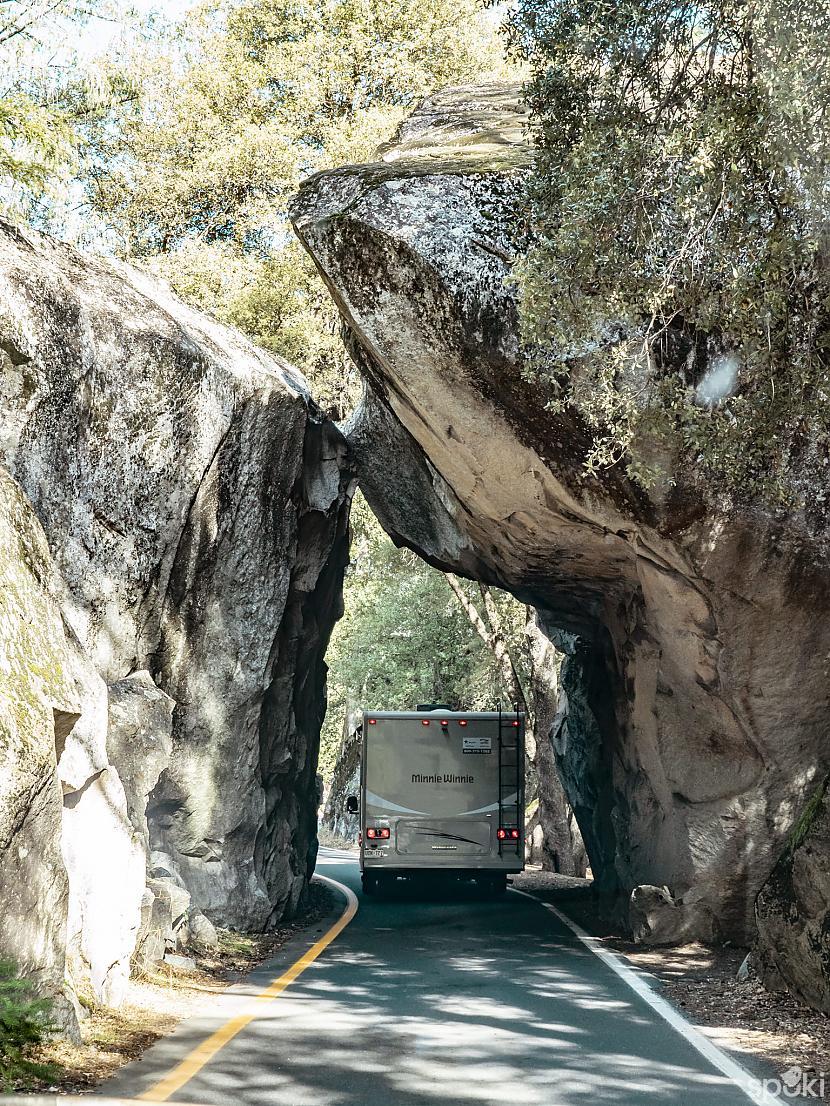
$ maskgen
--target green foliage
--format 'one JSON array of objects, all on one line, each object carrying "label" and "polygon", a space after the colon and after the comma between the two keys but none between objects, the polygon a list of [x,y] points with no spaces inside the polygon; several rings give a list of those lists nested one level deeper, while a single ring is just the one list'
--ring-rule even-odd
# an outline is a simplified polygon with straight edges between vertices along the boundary
[{"label": "green foliage", "polygon": [[51,1021],[51,1004],[48,1000],[37,997],[30,981],[18,977],[16,965],[10,961],[0,960],[0,1087],[6,1091],[29,1085],[34,1079],[49,1079],[53,1074],[51,1067],[32,1060],[32,1052],[55,1028]]},{"label": "green foliage", "polygon": [[137,56],[111,66],[110,80],[138,91],[115,112],[103,111],[87,125],[87,189],[90,202],[116,235],[125,254],[145,258],[186,298],[247,332],[259,343],[294,361],[307,373],[322,405],[339,418],[354,403],[355,380],[337,339],[337,316],[318,276],[294,240],[286,219],[286,207],[303,177],[318,169],[367,159],[419,99],[445,84],[473,79],[502,62],[498,34],[477,0],[246,0],[224,3],[212,0],[187,18],[178,41],[151,43]]},{"label": "green foliage", "polygon": [[29,189],[42,190],[52,174],[71,159],[73,147],[73,132],[63,112],[40,105],[23,92],[15,91],[0,97],[0,179]]},{"label": "green foliage", "polygon": [[780,502],[799,503],[804,493],[789,476],[795,460],[821,471],[830,450],[827,237],[830,70],[830,6],[826,0],[811,4],[780,0],[519,0],[506,25],[511,46],[535,71],[527,92],[535,123],[538,159],[528,201],[538,239],[519,269],[525,336],[535,351],[529,372],[549,384],[553,409],[577,409],[593,437],[585,465],[590,473],[625,462],[631,475],[647,485],[656,475],[655,459],[672,465],[680,456],[700,464],[714,486]]},{"label": "green foliage", "polygon": [[[335,627],[327,655],[329,704],[321,740],[320,771],[329,779],[339,746],[344,716],[349,709],[413,709],[418,702],[444,702],[458,709],[491,709],[497,700],[508,701],[494,657],[475,632],[441,572],[433,569],[410,551],[396,548],[380,527],[362,497],[356,497],[352,517],[353,534],[352,563],[345,580],[345,615]],[[524,648],[525,607],[505,593],[494,593],[500,616],[519,654]],[[465,581],[472,597],[477,591],[475,585]]]},{"label": "green foliage", "polygon": [[71,117],[59,95],[64,80],[62,68],[49,63],[49,57],[54,58],[60,36],[79,24],[97,7],[97,0],[82,6],[71,0],[5,0],[0,6],[0,212],[8,215],[19,211],[21,197],[39,196],[60,172],[68,169],[73,160],[77,138]]}]

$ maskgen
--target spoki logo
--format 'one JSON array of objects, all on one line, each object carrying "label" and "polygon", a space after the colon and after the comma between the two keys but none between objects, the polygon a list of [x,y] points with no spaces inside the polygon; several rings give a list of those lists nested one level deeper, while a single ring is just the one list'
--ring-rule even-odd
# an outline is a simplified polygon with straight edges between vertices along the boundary
[{"label": "spoki logo", "polygon": [[780,1078],[763,1080],[763,1089],[774,1095],[787,1099],[808,1098],[823,1099],[825,1090],[825,1072],[815,1073],[806,1072],[795,1065],[781,1074]]}]

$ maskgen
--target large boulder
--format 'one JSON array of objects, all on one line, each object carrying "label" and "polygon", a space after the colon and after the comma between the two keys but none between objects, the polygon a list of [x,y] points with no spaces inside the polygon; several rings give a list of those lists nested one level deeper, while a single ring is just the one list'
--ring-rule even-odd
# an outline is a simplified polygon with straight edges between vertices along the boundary
[{"label": "large boulder", "polygon": [[[150,845],[171,856],[196,905],[221,924],[262,929],[296,908],[305,891],[315,856],[315,765],[324,698],[324,649],[340,604],[342,572],[347,556],[348,469],[344,439],[316,408],[300,375],[235,332],[184,306],[169,291],[133,268],[83,255],[65,245],[0,224],[0,457],[29,498],[46,533],[64,588],[60,602],[64,619],[100,679],[116,688],[114,710],[130,728],[123,681],[144,670],[175,705],[170,756],[146,810]],[[100,739],[78,813],[92,797],[101,816],[108,802],[129,813],[123,832],[143,832],[140,804],[152,772],[143,776],[126,746],[143,738],[137,733],[113,744],[113,757],[124,767],[127,795]],[[157,760],[157,735],[145,730],[147,760]],[[130,894],[130,926],[140,924],[141,906]],[[74,794],[84,770],[76,764],[69,786]],[[90,844],[95,834],[89,824],[82,836]]]},{"label": "large boulder", "polygon": [[69,882],[61,850],[62,799],[56,761],[82,711],[70,672],[65,634],[55,596],[57,584],[45,535],[22,489],[0,468],[0,903],[0,958],[15,960],[20,970],[34,979],[44,993],[59,1000],[59,1017],[68,1025],[74,1020],[69,1006],[63,999]]},{"label": "large boulder", "polygon": [[787,989],[821,1011],[830,1014],[830,776],[816,791],[793,830],[786,848],[756,900],[757,938],[752,955],[752,965],[770,990]]},{"label": "large boulder", "polygon": [[107,756],[117,770],[125,790],[128,815],[134,828],[141,836],[149,855],[149,834],[146,817],[147,802],[163,771],[169,766],[172,750],[172,719],[175,701],[155,684],[147,670],[129,674],[122,680],[109,686],[106,743]]},{"label": "large boulder", "polygon": [[754,926],[753,903],[793,823],[828,761],[826,656],[830,653],[830,578],[822,521],[715,502],[695,475],[668,462],[667,478],[647,496],[618,466],[596,479],[584,475],[590,435],[574,410],[551,410],[544,385],[524,375],[510,265],[524,248],[526,228],[518,191],[529,160],[515,86],[449,90],[424,104],[375,163],[325,172],[307,181],[294,205],[293,221],[341,312],[349,345],[367,383],[366,401],[349,429],[364,492],[390,535],[434,564],[508,589],[537,608],[552,637],[567,639],[570,656],[563,679],[571,710],[558,736],[562,775],[577,814],[599,889],[626,904],[637,886],[667,888],[684,936],[747,938]]}]

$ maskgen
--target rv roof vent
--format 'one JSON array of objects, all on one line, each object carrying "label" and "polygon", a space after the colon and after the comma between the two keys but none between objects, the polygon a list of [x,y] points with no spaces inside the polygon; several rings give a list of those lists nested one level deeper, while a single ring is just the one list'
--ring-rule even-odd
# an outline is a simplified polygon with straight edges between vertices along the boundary
[{"label": "rv roof vent", "polygon": [[428,712],[441,710],[444,711],[451,711],[452,709],[449,705],[437,703],[429,703],[427,704],[418,704],[416,708],[417,712]]}]

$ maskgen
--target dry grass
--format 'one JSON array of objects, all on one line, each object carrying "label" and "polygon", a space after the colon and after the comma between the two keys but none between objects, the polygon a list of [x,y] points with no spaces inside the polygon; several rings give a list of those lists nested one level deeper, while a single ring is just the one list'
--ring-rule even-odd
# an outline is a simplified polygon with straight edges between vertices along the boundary
[{"label": "dry grass", "polygon": [[325,827],[321,826],[318,829],[318,839],[320,846],[357,852],[357,845],[356,840],[347,838],[335,833]]},{"label": "dry grass", "polygon": [[139,1057],[155,1041],[173,1031],[181,1020],[204,1011],[212,996],[225,990],[254,968],[270,959],[293,936],[323,918],[331,909],[332,899],[327,889],[316,883],[312,885],[309,910],[301,917],[267,934],[248,934],[219,930],[219,950],[209,956],[196,956],[196,971],[183,970],[164,963],[131,978],[125,1003],[116,1010],[96,1004],[86,989],[79,996],[88,1014],[81,1024],[83,1044],[75,1045],[66,1040],[56,1040],[43,1047],[38,1058],[55,1065],[59,1072],[54,1081],[40,1084],[28,1089],[80,1093],[90,1092],[125,1064]]}]

